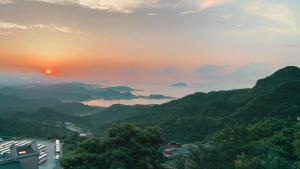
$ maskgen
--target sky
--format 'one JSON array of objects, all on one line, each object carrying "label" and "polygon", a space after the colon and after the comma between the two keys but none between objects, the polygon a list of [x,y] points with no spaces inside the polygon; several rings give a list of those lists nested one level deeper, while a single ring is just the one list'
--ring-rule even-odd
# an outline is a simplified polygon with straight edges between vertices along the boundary
[{"label": "sky", "polygon": [[[188,92],[240,88],[253,86],[256,80],[270,74],[276,70],[288,65],[300,66],[300,20],[300,0],[138,0],[0,0],[0,78],[3,82],[23,80],[28,82],[37,81],[55,82],[61,80],[65,80],[106,83],[108,84],[151,85],[179,88],[175,83],[182,82],[188,84],[180,88],[188,88]],[[51,74],[45,74],[45,70],[51,70]]]}]

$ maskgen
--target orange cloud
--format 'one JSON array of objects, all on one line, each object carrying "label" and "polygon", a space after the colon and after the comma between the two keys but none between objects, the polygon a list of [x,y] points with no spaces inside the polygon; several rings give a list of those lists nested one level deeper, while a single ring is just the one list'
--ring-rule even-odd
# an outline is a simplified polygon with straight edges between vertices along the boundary
[{"label": "orange cloud", "polygon": [[233,1],[231,0],[200,0],[200,7],[202,10],[216,6],[224,4]]}]

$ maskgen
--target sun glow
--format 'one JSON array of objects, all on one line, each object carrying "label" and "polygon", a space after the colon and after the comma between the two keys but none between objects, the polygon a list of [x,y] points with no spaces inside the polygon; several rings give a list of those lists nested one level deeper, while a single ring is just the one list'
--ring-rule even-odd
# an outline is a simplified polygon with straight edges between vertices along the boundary
[{"label": "sun glow", "polygon": [[52,70],[50,69],[46,69],[45,72],[46,75],[52,75]]}]

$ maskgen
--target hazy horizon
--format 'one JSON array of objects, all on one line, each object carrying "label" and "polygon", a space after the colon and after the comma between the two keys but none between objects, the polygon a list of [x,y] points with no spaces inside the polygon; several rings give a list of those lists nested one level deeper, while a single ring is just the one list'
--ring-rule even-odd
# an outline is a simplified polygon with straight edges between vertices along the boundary
[{"label": "hazy horizon", "polygon": [[300,0],[0,0],[0,168],[43,169],[200,169],[300,169]]},{"label": "hazy horizon", "polygon": [[[178,97],[198,91],[205,91],[233,89],[252,87],[257,79],[264,77],[287,65],[300,65],[299,55],[300,13],[296,8],[300,2],[293,0],[281,1],[277,0],[273,1],[259,0],[250,1],[228,0],[139,0],[114,0],[110,1],[98,0],[1,0],[0,5],[0,76],[0,82],[5,83],[40,83],[75,82],[98,83],[105,85],[126,85],[157,93],[170,93]],[[175,87],[171,85],[180,82],[187,83],[186,87]]]}]

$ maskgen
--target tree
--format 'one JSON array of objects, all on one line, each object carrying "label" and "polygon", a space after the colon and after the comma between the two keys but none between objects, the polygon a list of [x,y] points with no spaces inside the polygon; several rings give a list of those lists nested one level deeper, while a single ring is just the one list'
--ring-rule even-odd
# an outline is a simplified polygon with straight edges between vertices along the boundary
[{"label": "tree", "polygon": [[135,126],[131,124],[120,124],[114,126],[108,130],[107,136],[102,138],[92,138],[84,141],[80,143],[78,147],[68,156],[62,161],[62,167],[70,169],[161,169],[164,160],[161,147],[163,143],[162,133],[160,129],[156,127],[150,127],[140,128]]},{"label": "tree", "polygon": [[296,137],[293,143],[294,150],[294,154],[296,155],[299,160],[300,160],[300,133],[298,133],[300,132],[296,133]]},{"label": "tree", "polygon": [[177,160],[176,161],[176,169],[185,169],[185,159],[181,158]]},{"label": "tree", "polygon": [[261,156],[251,157],[248,156],[244,153],[243,152],[241,156],[240,154],[235,162],[235,169],[293,169],[292,164],[287,160],[279,156],[278,154],[270,153],[266,155]]},{"label": "tree", "polygon": [[188,164],[188,168],[193,169],[229,169],[231,165],[231,161],[226,160],[225,154],[217,149],[213,147],[207,147],[204,145],[200,145],[196,148],[192,149],[192,153],[187,164]]},{"label": "tree", "polygon": [[256,169],[256,165],[257,161],[256,158],[252,158],[252,159],[248,157],[245,153],[240,154],[242,155],[238,155],[237,160],[235,162],[235,169]]}]

